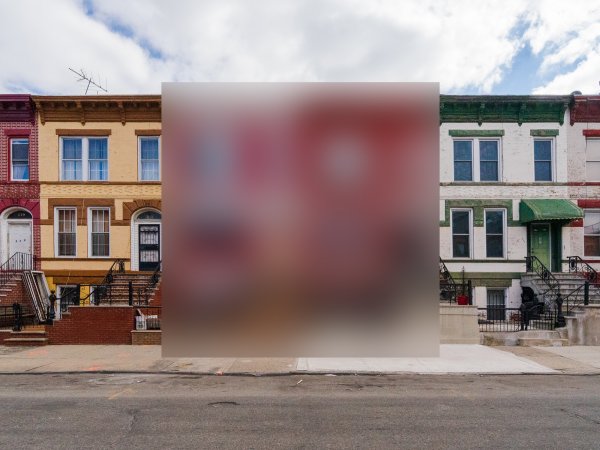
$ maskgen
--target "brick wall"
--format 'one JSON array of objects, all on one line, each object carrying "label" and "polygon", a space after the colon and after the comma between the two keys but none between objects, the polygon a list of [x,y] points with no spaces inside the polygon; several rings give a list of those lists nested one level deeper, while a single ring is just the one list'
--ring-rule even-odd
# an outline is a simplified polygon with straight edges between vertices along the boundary
[{"label": "brick wall", "polygon": [[11,289],[4,292],[4,290],[0,291],[0,306],[11,306],[15,302],[27,305],[31,308],[33,308],[31,301],[21,277],[17,276],[10,282],[5,286]]},{"label": "brick wall", "polygon": [[153,330],[137,331],[135,330],[131,332],[132,345],[161,345],[161,338],[162,334],[161,330]]},{"label": "brick wall", "polygon": [[69,312],[63,315],[62,319],[55,321],[53,325],[45,326],[48,334],[49,344],[71,344],[108,345],[131,344],[131,332],[134,327],[135,308],[127,306],[119,307],[110,306],[88,307],[74,307],[69,307]]}]

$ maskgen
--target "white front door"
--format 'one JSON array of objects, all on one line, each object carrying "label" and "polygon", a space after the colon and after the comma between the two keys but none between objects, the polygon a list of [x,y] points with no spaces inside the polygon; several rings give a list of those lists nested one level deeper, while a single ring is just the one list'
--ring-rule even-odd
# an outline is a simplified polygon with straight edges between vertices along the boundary
[{"label": "white front door", "polygon": [[31,222],[8,222],[8,259],[17,252],[32,254],[32,233]]}]

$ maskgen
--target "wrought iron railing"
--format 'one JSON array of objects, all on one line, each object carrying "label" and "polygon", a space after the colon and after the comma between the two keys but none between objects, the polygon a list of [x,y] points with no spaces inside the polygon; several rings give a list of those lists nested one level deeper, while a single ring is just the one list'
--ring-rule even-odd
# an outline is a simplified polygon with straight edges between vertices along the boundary
[{"label": "wrought iron railing", "polygon": [[15,331],[20,331],[23,326],[26,325],[35,324],[36,317],[35,314],[28,305],[27,305],[17,303],[12,305],[4,305],[0,306],[0,328],[11,328]]},{"label": "wrought iron railing", "polygon": [[457,287],[456,283],[441,257],[440,256],[439,263],[439,273],[440,295],[440,301],[455,302],[457,294]]},{"label": "wrought iron railing", "polygon": [[537,274],[547,287],[549,292],[552,294],[552,301],[560,292],[560,282],[542,262],[535,256],[531,255],[526,257],[526,272],[531,273]]},{"label": "wrought iron railing", "polygon": [[562,299],[562,306],[564,307],[566,315],[570,315],[576,307],[589,304],[589,290],[590,282],[586,280],[584,283],[573,290],[567,295]]},{"label": "wrought iron railing", "polygon": [[35,266],[35,255],[20,252],[16,252],[6,261],[0,266],[0,287],[5,285],[14,278],[16,274],[26,271],[33,270]]},{"label": "wrought iron railing", "polygon": [[509,308],[498,306],[491,306],[484,308],[478,308],[478,318],[479,330],[482,332],[515,332],[525,330],[554,330],[557,325],[558,311],[545,308],[543,304],[538,304],[523,310],[520,308]]},{"label": "wrought iron railing", "polygon": [[137,289],[135,301],[137,305],[147,305],[154,290],[160,280],[162,272],[162,261],[159,261],[157,266],[146,285]]},{"label": "wrought iron railing", "polygon": [[584,261],[581,257],[577,256],[567,256],[569,267],[569,272],[578,274],[588,281],[593,284],[598,284],[600,280],[598,277],[598,272],[594,268]]}]

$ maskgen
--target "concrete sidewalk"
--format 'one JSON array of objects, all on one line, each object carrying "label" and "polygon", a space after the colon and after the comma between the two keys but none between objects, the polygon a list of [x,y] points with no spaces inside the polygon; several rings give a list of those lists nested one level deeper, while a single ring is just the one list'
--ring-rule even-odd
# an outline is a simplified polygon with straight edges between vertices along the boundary
[{"label": "concrete sidewalk", "polygon": [[469,373],[492,374],[547,374],[562,373],[585,374],[600,374],[600,347],[490,347],[479,345],[448,345],[440,345],[440,358],[229,358],[161,358],[161,346],[98,346],[72,345],[23,348],[0,347],[0,373],[44,373],[99,372],[170,373],[221,374],[227,375],[238,374],[337,373],[407,373],[430,374],[464,374]]}]

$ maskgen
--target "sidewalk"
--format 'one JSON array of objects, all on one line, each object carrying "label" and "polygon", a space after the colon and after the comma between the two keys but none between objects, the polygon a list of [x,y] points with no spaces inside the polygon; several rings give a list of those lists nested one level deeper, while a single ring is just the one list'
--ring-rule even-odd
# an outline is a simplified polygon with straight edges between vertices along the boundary
[{"label": "sidewalk", "polygon": [[103,346],[65,345],[30,348],[18,348],[0,347],[0,373],[50,373],[95,372],[168,373],[215,374],[219,375],[250,374],[255,375],[301,373],[406,373],[429,374],[552,374],[559,373],[582,374],[600,374],[600,347],[490,347],[479,345],[440,345],[440,358],[229,358],[161,358],[161,346]]}]

